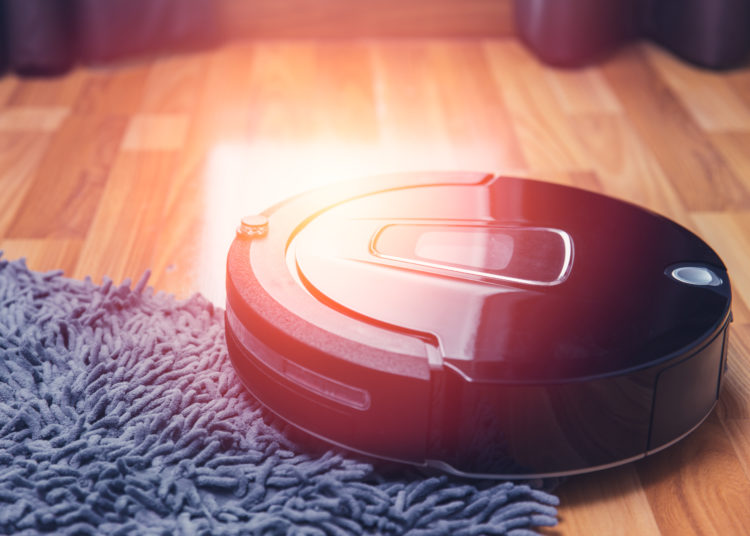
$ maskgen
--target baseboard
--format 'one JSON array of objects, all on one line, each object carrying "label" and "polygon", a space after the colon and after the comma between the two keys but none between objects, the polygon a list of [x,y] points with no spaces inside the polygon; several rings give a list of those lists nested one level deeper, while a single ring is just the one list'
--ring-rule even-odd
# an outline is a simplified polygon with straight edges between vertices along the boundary
[{"label": "baseboard", "polygon": [[457,37],[462,38],[497,37],[514,35],[512,11],[512,0],[219,0],[220,19],[225,35],[231,38],[307,38],[415,37]]}]

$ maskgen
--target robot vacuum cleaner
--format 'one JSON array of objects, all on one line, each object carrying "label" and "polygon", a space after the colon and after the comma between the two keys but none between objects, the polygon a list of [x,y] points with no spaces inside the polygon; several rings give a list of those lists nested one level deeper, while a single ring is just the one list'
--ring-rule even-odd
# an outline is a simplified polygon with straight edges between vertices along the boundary
[{"label": "robot vacuum cleaner", "polygon": [[316,190],[279,203],[262,214],[244,218],[228,253],[226,335],[231,361],[244,384],[271,412],[320,439],[364,454],[474,477],[525,478],[571,474],[605,468],[641,458],[676,442],[696,428],[715,406],[725,368],[731,293],[726,268],[715,252],[696,235],[666,218],[624,202],[583,190],[531,180],[472,173],[428,173],[381,176]]}]

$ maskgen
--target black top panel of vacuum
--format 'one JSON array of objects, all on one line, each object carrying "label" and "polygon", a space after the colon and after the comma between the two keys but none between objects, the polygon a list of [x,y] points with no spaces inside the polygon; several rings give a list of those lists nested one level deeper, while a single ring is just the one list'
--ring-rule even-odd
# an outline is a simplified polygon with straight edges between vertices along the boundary
[{"label": "black top panel of vacuum", "polygon": [[367,454],[414,464],[437,467],[461,475],[513,478],[566,474],[593,470],[637,459],[677,441],[700,424],[715,406],[725,365],[731,294],[726,268],[714,251],[690,231],[663,217],[627,203],[587,191],[537,181],[472,173],[424,173],[380,176],[321,189],[289,199],[260,215],[244,219],[228,254],[226,333],[230,356],[241,380],[264,405],[287,421],[324,440]]}]

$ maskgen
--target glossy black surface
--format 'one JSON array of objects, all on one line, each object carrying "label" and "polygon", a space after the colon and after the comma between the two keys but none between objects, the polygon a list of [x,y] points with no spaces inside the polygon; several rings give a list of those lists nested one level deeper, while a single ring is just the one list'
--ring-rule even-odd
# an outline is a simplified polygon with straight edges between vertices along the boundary
[{"label": "glossy black surface", "polygon": [[[675,223],[632,205],[588,192],[525,180],[502,178],[485,185],[434,185],[375,193],[337,205],[306,224],[291,244],[299,273],[309,290],[334,307],[398,329],[421,333],[437,342],[443,358],[472,379],[534,381],[605,375],[645,366],[689,347],[696,338],[716,330],[728,311],[727,278],[723,263],[703,241]],[[672,277],[669,268],[684,263],[708,268],[724,283],[716,286],[691,286]]]}]

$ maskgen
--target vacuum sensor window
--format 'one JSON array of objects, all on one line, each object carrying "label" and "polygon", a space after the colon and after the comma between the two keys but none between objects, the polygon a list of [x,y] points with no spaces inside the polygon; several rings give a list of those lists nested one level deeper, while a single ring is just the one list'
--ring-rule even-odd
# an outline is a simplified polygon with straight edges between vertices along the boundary
[{"label": "vacuum sensor window", "polygon": [[375,254],[385,258],[464,275],[472,278],[476,277],[535,285],[553,285],[561,282],[567,277],[572,261],[572,241],[567,233],[556,229],[473,225],[392,224],[384,227],[379,231],[374,241]]}]

